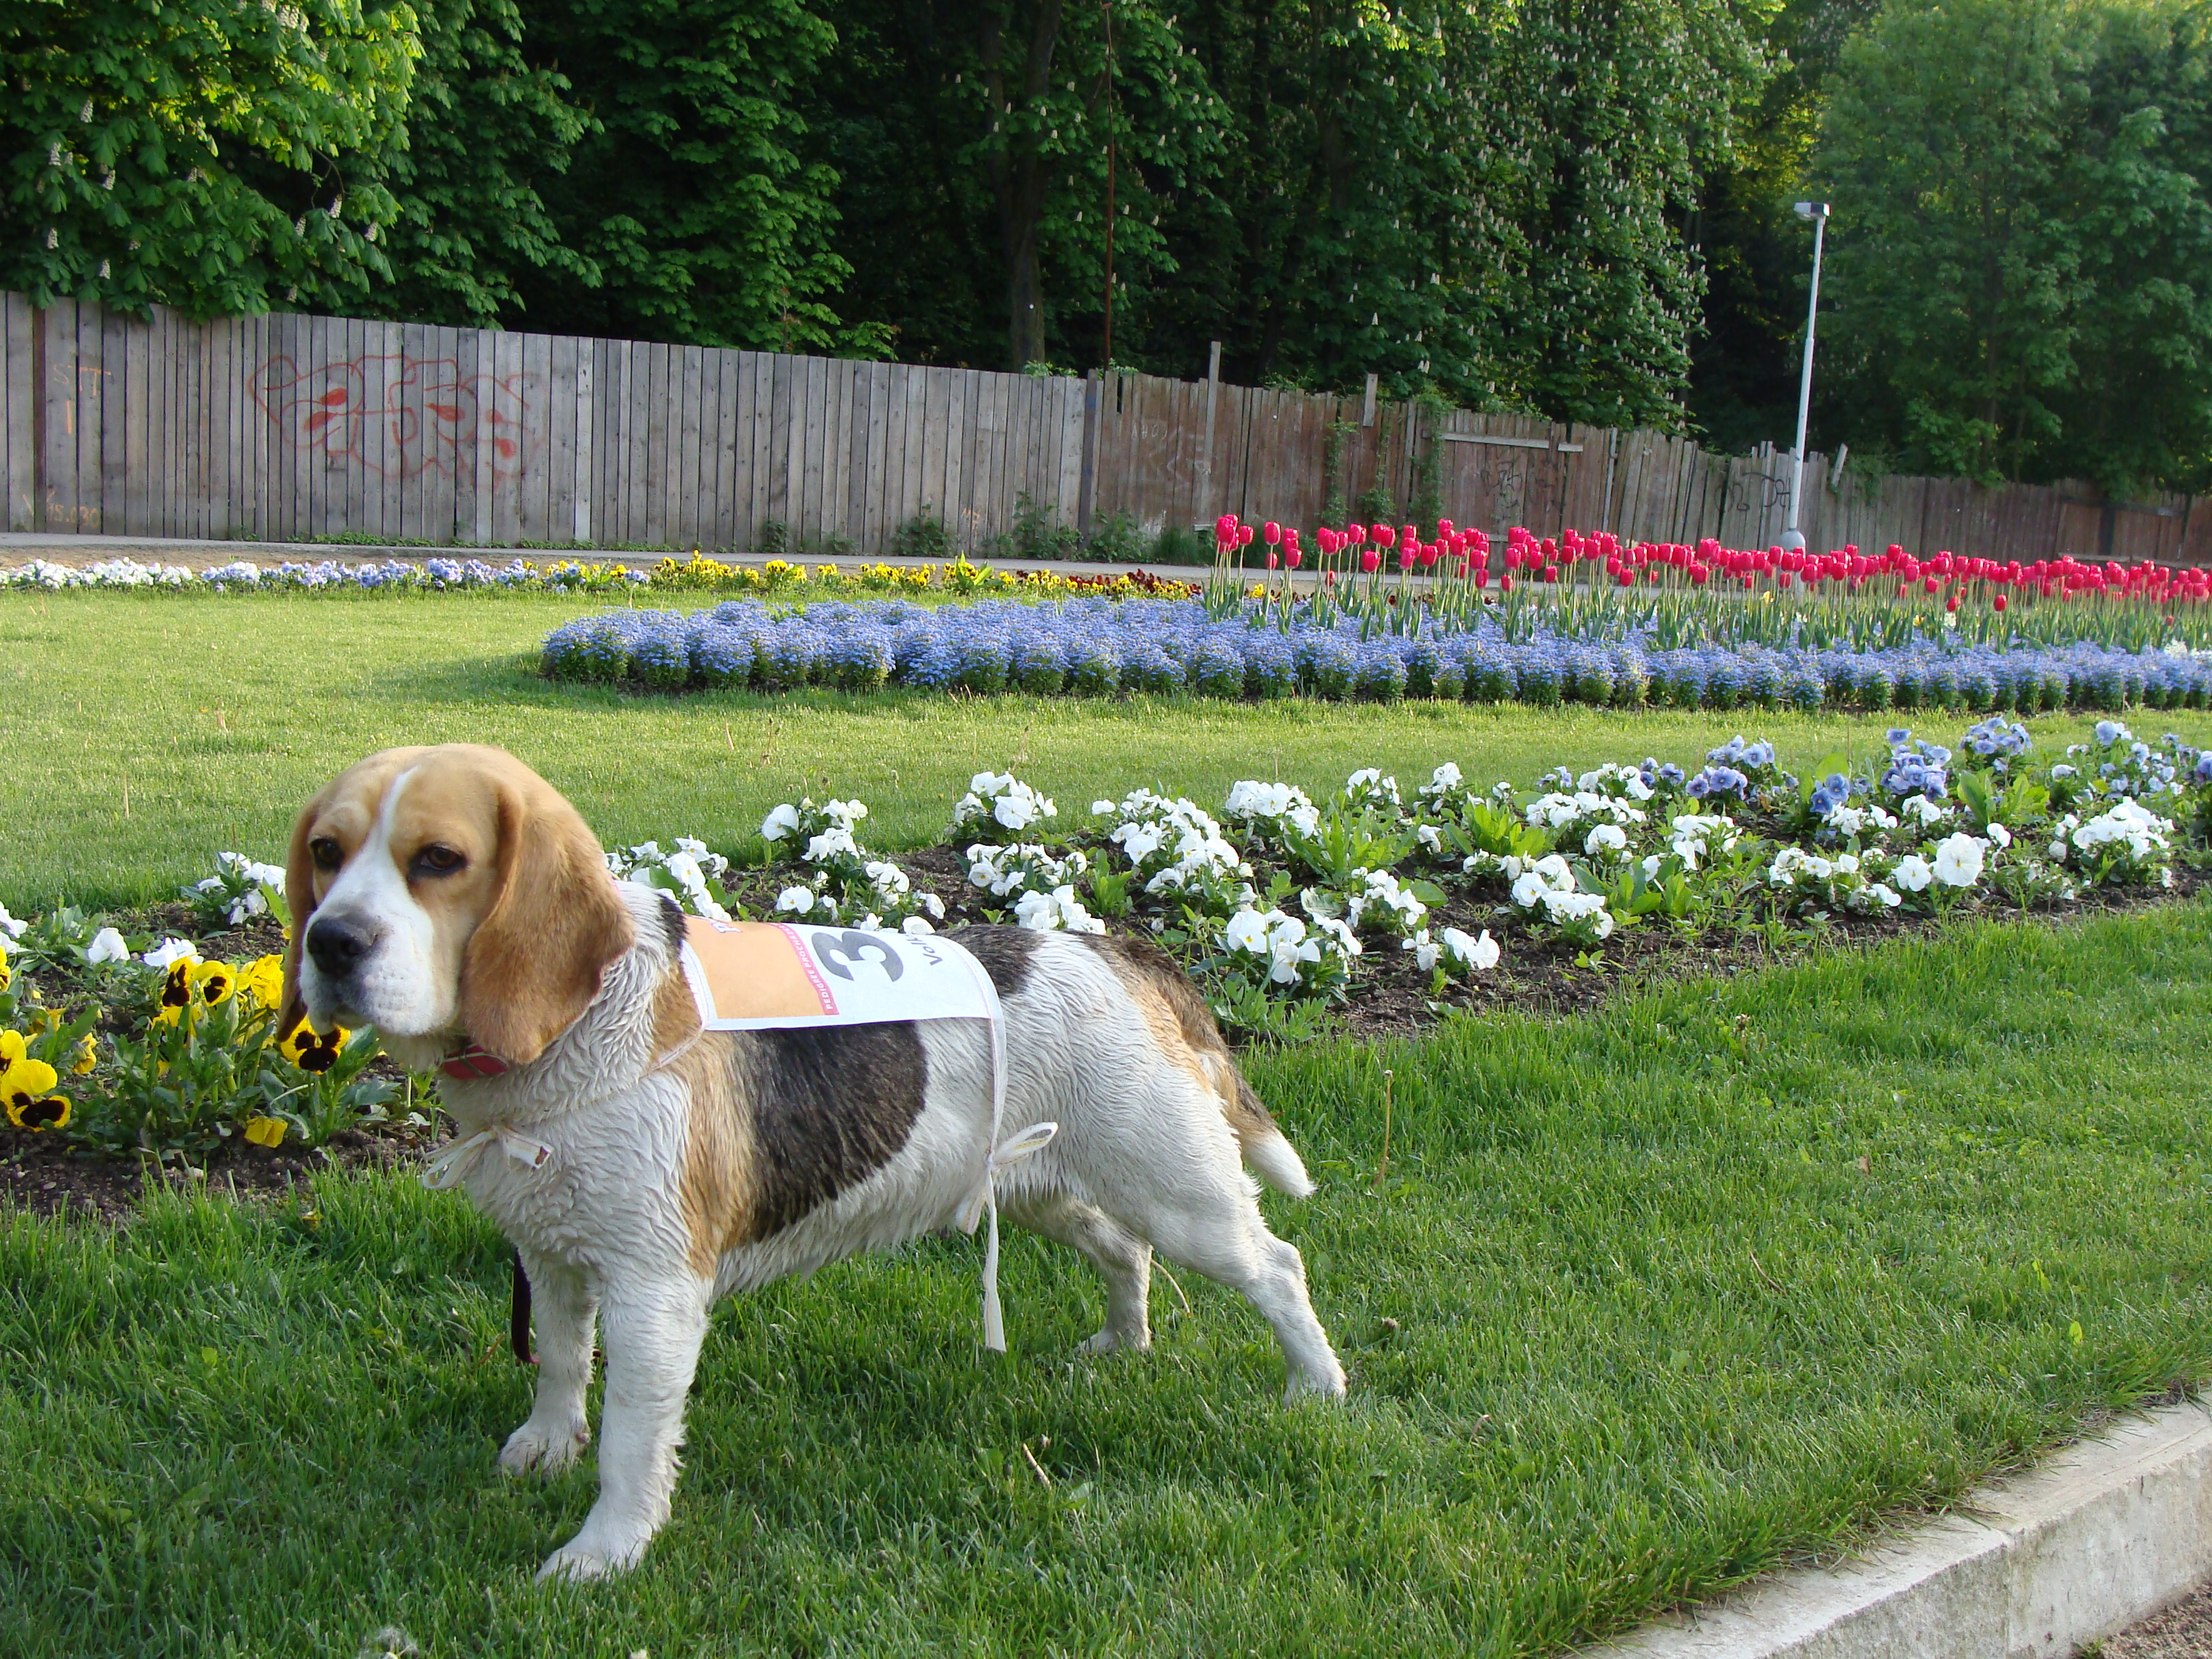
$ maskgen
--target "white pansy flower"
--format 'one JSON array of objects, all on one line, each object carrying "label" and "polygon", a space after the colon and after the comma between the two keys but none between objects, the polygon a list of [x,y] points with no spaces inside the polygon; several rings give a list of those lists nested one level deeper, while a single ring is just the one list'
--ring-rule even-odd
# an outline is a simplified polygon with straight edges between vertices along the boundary
[{"label": "white pansy flower", "polygon": [[178,962],[200,959],[198,945],[191,940],[166,936],[160,943],[140,958],[146,965],[165,970]]},{"label": "white pansy flower", "polygon": [[123,962],[129,958],[130,951],[124,936],[112,926],[102,927],[94,935],[86,950],[86,959],[88,963],[98,964]]},{"label": "white pansy flower", "polygon": [[1984,842],[1972,836],[1960,831],[1948,837],[1938,845],[1933,869],[1936,878],[1948,886],[1958,888],[1971,887],[1980,878],[1984,867]]},{"label": "white pansy flower", "polygon": [[1255,909],[1245,908],[1233,916],[1224,926],[1222,937],[1230,948],[1262,955],[1267,951],[1269,932],[1267,920]]},{"label": "white pansy flower", "polygon": [[2008,827],[2000,823],[1993,821],[1987,825],[1987,837],[1999,849],[2009,848],[2014,837]]},{"label": "white pansy flower", "polygon": [[1595,857],[1602,854],[1616,854],[1625,852],[1627,843],[1626,833],[1616,824],[1604,823],[1593,827],[1584,839],[1583,847],[1586,854]]},{"label": "white pansy flower", "polygon": [[25,921],[14,918],[7,910],[4,905],[0,905],[0,933],[11,939],[20,939],[27,925]]},{"label": "white pansy flower", "polygon": [[1496,966],[1501,957],[1501,949],[1486,927],[1478,938],[1471,937],[1462,930],[1448,927],[1442,931],[1441,942],[1447,951],[1477,971],[1486,971]]},{"label": "white pansy flower", "polygon": [[793,804],[786,803],[775,806],[763,822],[760,833],[763,839],[775,842],[796,831],[799,826],[799,809]]},{"label": "white pansy flower", "polygon": [[793,885],[783,889],[777,896],[775,908],[778,913],[791,913],[803,915],[810,913],[815,906],[816,896],[810,889],[802,886]]},{"label": "white pansy flower", "polygon": [[1917,893],[1924,890],[1934,878],[1935,872],[1926,860],[1917,853],[1909,854],[1900,860],[1893,872],[1897,885],[1905,890]]}]

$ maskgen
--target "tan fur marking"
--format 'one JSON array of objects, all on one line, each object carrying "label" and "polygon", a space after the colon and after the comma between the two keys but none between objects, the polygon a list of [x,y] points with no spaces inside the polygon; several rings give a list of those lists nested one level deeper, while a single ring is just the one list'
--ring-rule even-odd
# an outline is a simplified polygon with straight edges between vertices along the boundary
[{"label": "tan fur marking", "polygon": [[653,1007],[653,1021],[650,1066],[658,1066],[690,1042],[702,1029],[696,999],[679,964],[665,975],[656,991]]},{"label": "tan fur marking", "polygon": [[1109,934],[1096,941],[1146,1020],[1164,1057],[1188,1072],[1219,1098],[1226,1121],[1241,1142],[1279,1133],[1266,1107],[1243,1078],[1200,992],[1170,956],[1146,942]]},{"label": "tan fur marking", "polygon": [[689,1262],[695,1274],[712,1279],[725,1252],[750,1235],[752,1201],[756,1188],[756,1152],[749,1102],[738,1081],[731,1034],[706,1033],[671,1063],[670,1069],[687,1088],[690,1102],[689,1133],[680,1182],[679,1200],[690,1241]]}]

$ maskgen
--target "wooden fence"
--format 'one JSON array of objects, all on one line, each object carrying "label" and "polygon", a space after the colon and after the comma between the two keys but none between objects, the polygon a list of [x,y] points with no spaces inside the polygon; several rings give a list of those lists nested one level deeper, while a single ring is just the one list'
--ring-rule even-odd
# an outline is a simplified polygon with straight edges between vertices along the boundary
[{"label": "wooden fence", "polygon": [[[1379,483],[1403,509],[1431,465],[1446,514],[1465,526],[1612,530],[1626,538],[1766,545],[1779,540],[1788,504],[1788,456],[1720,457],[1683,438],[1459,411],[1436,418],[1414,405],[1117,374],[1080,380],[285,314],[193,324],[159,308],[144,321],[70,302],[43,308],[0,295],[0,461],[10,531],[313,541],[343,535],[465,545],[629,545],[757,550],[777,524],[793,549],[883,551],[900,525],[928,510],[971,552],[1013,531],[1025,499],[1050,523],[1093,531],[1121,514],[1146,529],[1207,523],[1223,511],[1314,526],[1333,489],[1349,502]],[[1808,455],[1803,527],[1809,543],[2027,558],[2057,555],[2212,562],[2212,497],[2111,504],[2084,485],[1979,487],[1954,480],[1863,476]]]}]

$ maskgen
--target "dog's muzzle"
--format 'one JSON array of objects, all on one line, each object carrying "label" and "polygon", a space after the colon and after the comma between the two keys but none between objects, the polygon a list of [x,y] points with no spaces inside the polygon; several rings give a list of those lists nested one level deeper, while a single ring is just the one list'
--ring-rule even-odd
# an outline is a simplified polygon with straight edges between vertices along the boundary
[{"label": "dog's muzzle", "polygon": [[345,915],[331,916],[319,915],[311,921],[306,933],[305,947],[319,973],[335,988],[348,985],[382,938],[383,930]]}]

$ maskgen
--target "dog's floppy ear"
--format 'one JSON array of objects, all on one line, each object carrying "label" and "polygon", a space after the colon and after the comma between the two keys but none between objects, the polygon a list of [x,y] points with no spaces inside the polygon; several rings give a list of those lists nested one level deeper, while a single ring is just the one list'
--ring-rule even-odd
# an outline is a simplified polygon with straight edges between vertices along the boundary
[{"label": "dog's floppy ear", "polygon": [[476,1045],[513,1064],[527,1064],[583,1013],[599,993],[604,970],[635,943],[635,924],[616,890],[596,838],[571,805],[532,774],[497,778],[497,897],[468,942],[460,972],[458,1004],[465,1030]]},{"label": "dog's floppy ear", "polygon": [[307,1016],[300,980],[301,960],[306,931],[317,902],[313,881],[314,867],[309,844],[310,830],[324,806],[327,789],[310,799],[299,816],[292,830],[286,864],[285,899],[290,915],[290,933],[283,957],[283,992],[277,1018],[278,1036],[289,1036]]}]

